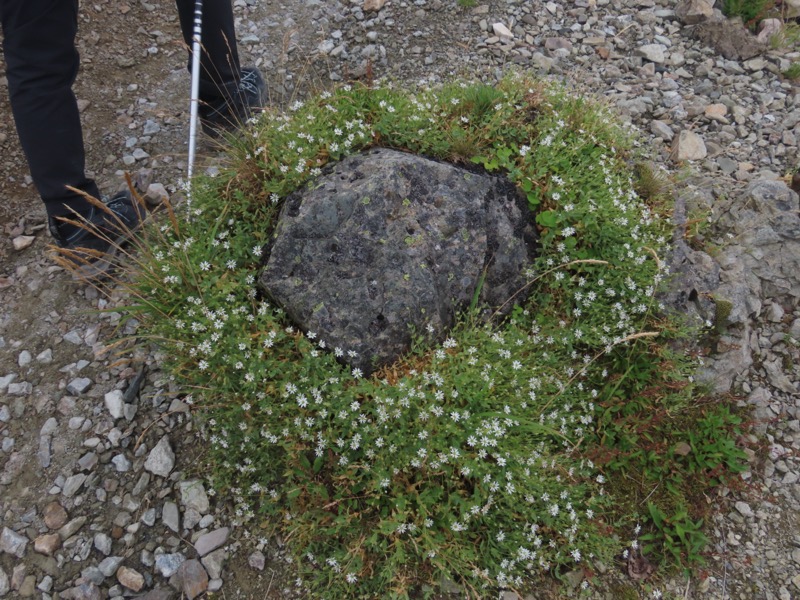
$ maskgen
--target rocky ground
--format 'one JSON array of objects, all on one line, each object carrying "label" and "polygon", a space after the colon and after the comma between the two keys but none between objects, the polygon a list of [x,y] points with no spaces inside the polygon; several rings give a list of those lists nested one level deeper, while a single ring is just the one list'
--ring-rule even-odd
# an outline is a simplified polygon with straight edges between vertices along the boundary
[{"label": "rocky ground", "polygon": [[[689,273],[712,274],[737,295],[730,326],[708,371],[720,391],[735,391],[753,411],[755,434],[765,453],[754,452],[743,490],[707,500],[720,508],[711,530],[709,568],[702,576],[658,585],[681,598],[800,599],[800,466],[796,458],[800,445],[800,329],[798,249],[797,197],[775,188],[789,206],[779,214],[761,211],[752,195],[738,195],[749,182],[780,179],[796,167],[800,117],[799,90],[779,74],[800,57],[796,49],[718,39],[717,29],[686,22],[703,20],[711,10],[703,1],[692,2],[699,15],[686,15],[670,0],[576,0],[572,2],[493,0],[463,9],[453,0],[391,1],[371,12],[362,0],[235,0],[241,55],[266,73],[272,102],[279,104],[348,78],[389,76],[399,81],[438,80],[465,73],[491,81],[512,67],[529,68],[605,99],[646,135],[655,163],[679,174],[690,219],[710,217],[719,224],[706,236],[722,252],[687,254]],[[234,523],[203,483],[205,467],[189,404],[159,368],[159,353],[148,347],[114,347],[118,332],[135,333],[136,323],[122,321],[112,309],[125,299],[76,283],[47,259],[43,212],[29,180],[4,93],[0,93],[0,225],[0,350],[0,597],[98,599],[142,595],[150,600],[220,591],[225,598],[285,598],[294,586],[275,542]],[[172,191],[185,173],[189,83],[173,5],[165,1],[99,0],[82,4],[79,41],[83,65],[76,88],[86,129],[88,163],[106,190],[118,187],[125,171],[156,179]],[[204,144],[204,161],[218,161],[213,144]]]}]

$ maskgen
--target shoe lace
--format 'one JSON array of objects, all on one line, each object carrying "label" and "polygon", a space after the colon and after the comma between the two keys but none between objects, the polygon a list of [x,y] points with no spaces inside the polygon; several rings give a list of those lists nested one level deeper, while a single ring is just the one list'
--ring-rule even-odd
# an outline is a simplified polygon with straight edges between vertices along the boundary
[{"label": "shoe lace", "polygon": [[258,77],[255,71],[250,71],[243,74],[240,80],[239,85],[240,90],[243,92],[255,95],[260,95],[260,87],[257,85]]}]

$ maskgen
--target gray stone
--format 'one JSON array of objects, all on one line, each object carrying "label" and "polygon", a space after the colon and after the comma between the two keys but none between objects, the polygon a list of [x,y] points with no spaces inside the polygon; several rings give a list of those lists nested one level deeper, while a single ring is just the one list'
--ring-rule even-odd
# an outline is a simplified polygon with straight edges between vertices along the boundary
[{"label": "gray stone", "polygon": [[111,460],[115,467],[117,472],[126,472],[131,469],[132,464],[130,460],[123,454],[119,454],[114,456]]},{"label": "gray stone", "polygon": [[201,519],[198,524],[199,528],[203,529],[207,528],[211,526],[215,520],[214,516],[210,514],[205,514]]},{"label": "gray stone", "polygon": [[79,330],[75,329],[62,336],[64,340],[71,343],[75,345],[82,345],[84,341],[82,336]]},{"label": "gray stone", "polygon": [[655,135],[666,141],[670,141],[674,138],[674,134],[673,130],[669,126],[669,125],[659,120],[652,120],[651,123],[651,132]]},{"label": "gray stone", "polygon": [[174,502],[166,502],[163,507],[162,512],[162,522],[170,529],[174,532],[179,533],[180,531],[180,519],[178,507]]},{"label": "gray stone", "polygon": [[716,159],[716,161],[721,170],[724,174],[729,175],[735,172],[738,168],[738,163],[730,158],[723,156],[721,156]]},{"label": "gray stone", "polygon": [[31,394],[33,390],[33,385],[29,382],[21,382],[17,383],[10,383],[7,388],[7,392],[9,396],[26,396]]},{"label": "gray stone", "polygon": [[202,557],[223,545],[227,540],[229,533],[229,527],[223,527],[202,535],[198,538],[194,545],[199,556]]},{"label": "gray stone", "polygon": [[783,29],[783,22],[781,19],[773,18],[765,19],[760,22],[758,26],[758,33],[757,40],[764,45],[769,44],[773,36],[780,35]]},{"label": "gray stone", "polygon": [[751,518],[755,516],[750,506],[746,503],[742,501],[737,501],[734,505],[735,509],[743,516],[747,518]]},{"label": "gray stone", "polygon": [[37,589],[46,593],[50,591],[52,588],[53,583],[53,579],[50,575],[46,575],[42,580],[37,586]]},{"label": "gray stone", "polygon": [[110,556],[112,549],[112,540],[109,536],[104,533],[97,533],[94,537],[94,547],[105,556]]},{"label": "gray stone", "polygon": [[540,72],[545,74],[550,72],[556,64],[556,60],[552,58],[548,57],[543,54],[539,52],[534,52],[530,60],[531,64]]},{"label": "gray stone", "polygon": [[221,578],[223,565],[224,562],[227,557],[227,552],[221,548],[211,552],[201,559],[201,561],[211,579],[217,579]]},{"label": "gray stone", "polygon": [[665,62],[666,58],[666,47],[662,44],[646,44],[636,48],[635,55],[640,56],[651,62],[660,64]]},{"label": "gray stone", "polygon": [[248,563],[250,567],[256,570],[261,571],[265,568],[265,564],[266,560],[265,555],[260,551],[256,551],[249,555],[248,559]]},{"label": "gray stone", "polygon": [[60,598],[63,600],[102,600],[103,596],[100,590],[94,582],[87,582],[65,590],[59,593]]},{"label": "gray stone", "polygon": [[99,460],[97,454],[94,452],[88,452],[78,460],[78,464],[82,471],[89,471],[93,470],[96,466]]},{"label": "gray stone", "polygon": [[78,473],[67,478],[62,490],[63,495],[68,498],[74,496],[79,490],[81,488],[87,477],[84,473]]},{"label": "gray stone", "polygon": [[18,356],[17,362],[19,367],[23,368],[27,366],[31,363],[32,359],[31,353],[24,349]]},{"label": "gray stone", "polygon": [[155,524],[156,516],[156,508],[150,508],[143,513],[141,517],[141,521],[148,526],[152,526]]},{"label": "gray stone", "polygon": [[68,522],[57,531],[63,540],[67,540],[81,529],[87,520],[87,516],[81,516],[73,519]]},{"label": "gray stone", "polygon": [[106,577],[111,577],[117,570],[122,563],[124,558],[120,556],[109,556],[101,561],[98,566],[98,568],[102,574]]},{"label": "gray stone", "polygon": [[51,460],[51,436],[41,436],[39,439],[39,446],[37,454],[37,458],[41,467],[46,468],[50,466]]},{"label": "gray stone", "polygon": [[145,462],[144,467],[146,470],[158,476],[165,477],[172,471],[175,461],[175,455],[170,445],[169,438],[165,435],[159,441],[155,447],[150,452]]},{"label": "gray stone", "polygon": [[13,373],[0,377],[0,391],[6,391],[11,383],[15,381],[18,375]]},{"label": "gray stone", "polygon": [[548,50],[564,50],[571,51],[573,47],[572,43],[568,39],[560,37],[552,37],[545,40],[545,48]]},{"label": "gray stone", "polygon": [[113,419],[120,419],[123,415],[124,395],[122,390],[115,389],[105,394],[104,397],[105,405]]},{"label": "gray stone", "polygon": [[192,600],[207,590],[208,586],[208,575],[198,560],[194,559],[183,562],[170,580],[171,585],[184,593],[188,600]]},{"label": "gray stone", "polygon": [[168,578],[175,574],[180,566],[182,564],[186,561],[186,557],[181,553],[171,553],[167,554],[159,554],[155,555],[155,567],[162,576]]},{"label": "gray stone", "polygon": [[682,23],[688,25],[694,25],[710,19],[713,15],[714,0],[680,0],[675,7],[675,13]]},{"label": "gray stone", "polygon": [[697,134],[688,130],[682,130],[673,140],[671,157],[673,161],[678,162],[689,160],[701,160],[707,156],[707,150],[703,139]]},{"label": "gray stone", "polygon": [[97,566],[92,565],[86,568],[81,571],[81,575],[82,579],[88,582],[91,582],[97,585],[101,585],[106,577],[100,570]]},{"label": "gray stone", "polygon": [[478,287],[482,306],[512,308],[506,303],[518,290],[527,289],[524,271],[531,261],[534,236],[527,204],[505,178],[487,176],[414,155],[378,148],[333,165],[309,187],[286,198],[267,264],[259,279],[261,286],[304,331],[313,332],[331,348],[341,348],[344,360],[367,375],[377,366],[391,362],[409,349],[413,330],[420,334],[432,326],[435,338],[443,338],[459,310],[469,305]]},{"label": "gray stone", "polygon": [[184,511],[183,518],[183,525],[185,529],[193,529],[202,519],[202,515],[198,511],[193,508],[189,508]]},{"label": "gray stone", "polygon": [[89,389],[93,383],[91,379],[84,377],[73,379],[67,386],[68,393],[75,395],[79,395],[83,393]]},{"label": "gray stone", "polygon": [[185,509],[193,509],[202,514],[208,512],[209,508],[209,500],[203,484],[200,480],[181,481],[178,485],[181,503]]},{"label": "gray stone", "polygon": [[5,526],[0,534],[0,552],[4,552],[18,558],[23,558],[28,541],[28,538],[6,527]]},{"label": "gray stone", "polygon": [[0,597],[6,596],[10,590],[10,583],[9,578],[5,571],[0,566]]},{"label": "gray stone", "polygon": [[47,419],[40,430],[40,436],[47,436],[51,435],[57,431],[58,425],[58,421],[52,417]]}]

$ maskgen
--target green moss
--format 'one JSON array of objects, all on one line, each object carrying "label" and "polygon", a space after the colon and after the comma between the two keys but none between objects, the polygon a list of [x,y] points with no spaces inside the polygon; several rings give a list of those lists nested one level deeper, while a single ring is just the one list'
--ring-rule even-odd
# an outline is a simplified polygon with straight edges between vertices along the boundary
[{"label": "green moss", "polygon": [[715,307],[714,324],[714,328],[717,333],[722,333],[727,325],[728,323],[728,319],[732,310],[733,304],[727,300],[719,298],[714,298]]}]

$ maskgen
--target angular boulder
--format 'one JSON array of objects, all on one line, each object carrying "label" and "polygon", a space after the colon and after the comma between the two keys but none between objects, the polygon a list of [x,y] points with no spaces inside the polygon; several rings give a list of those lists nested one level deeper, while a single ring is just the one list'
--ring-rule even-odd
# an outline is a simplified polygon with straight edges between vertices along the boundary
[{"label": "angular boulder", "polygon": [[450,164],[392,150],[379,148],[346,159],[328,168],[312,185],[287,197],[271,244],[266,249],[267,262],[258,283],[303,331],[314,332],[330,349],[339,348],[345,353],[344,360],[366,374],[381,365],[391,363],[409,349],[413,333],[433,332],[433,338],[441,340],[455,321],[457,313],[477,298],[481,306],[506,310],[525,297],[526,275],[535,251],[535,234],[526,201],[506,178],[472,172]]},{"label": "angular boulder", "polygon": [[711,19],[700,23],[694,27],[692,32],[695,38],[714,49],[725,58],[729,60],[746,60],[754,57],[766,51],[766,45],[760,42],[742,25],[740,20],[726,19]]},{"label": "angular boulder", "polygon": [[675,14],[684,25],[694,25],[706,21],[713,17],[714,0],[679,0],[675,7]]},{"label": "angular boulder", "polygon": [[[716,354],[707,360],[707,368],[698,375],[718,392],[728,392],[736,377],[747,370],[752,363],[752,346],[759,346],[755,319],[762,313],[765,298],[792,312],[800,306],[800,197],[782,181],[757,180],[750,183],[742,193],[722,202],[717,201],[707,189],[690,190],[676,198],[674,218],[677,226],[673,250],[669,260],[671,277],[668,289],[660,298],[669,311],[684,315],[692,323],[698,325],[706,323],[713,327],[720,338]],[[691,248],[684,238],[687,207],[709,207],[713,205],[718,216],[714,226],[715,234],[728,243],[712,256],[705,252]],[[797,392],[787,386],[784,391]]]}]

